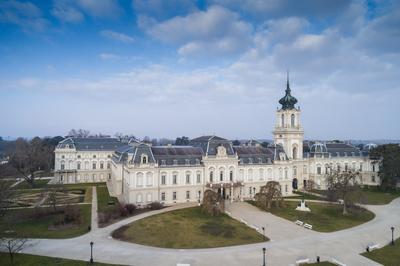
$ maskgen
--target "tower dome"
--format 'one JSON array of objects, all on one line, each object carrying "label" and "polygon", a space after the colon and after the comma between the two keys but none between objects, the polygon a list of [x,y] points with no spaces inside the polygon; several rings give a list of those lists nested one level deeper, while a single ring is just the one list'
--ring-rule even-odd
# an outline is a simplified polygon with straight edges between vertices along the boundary
[{"label": "tower dome", "polygon": [[377,145],[373,143],[369,143],[365,145],[364,144],[363,150],[366,151],[370,151],[372,149],[377,147]]},{"label": "tower dome", "polygon": [[285,91],[285,96],[279,100],[279,102],[282,106],[282,110],[288,110],[295,109],[295,106],[293,106],[297,103],[297,99],[291,95],[291,91],[289,83],[289,74],[287,74],[287,87]]},{"label": "tower dome", "polygon": [[320,142],[317,142],[311,146],[310,151],[312,153],[325,153],[327,152],[327,148],[326,145]]}]

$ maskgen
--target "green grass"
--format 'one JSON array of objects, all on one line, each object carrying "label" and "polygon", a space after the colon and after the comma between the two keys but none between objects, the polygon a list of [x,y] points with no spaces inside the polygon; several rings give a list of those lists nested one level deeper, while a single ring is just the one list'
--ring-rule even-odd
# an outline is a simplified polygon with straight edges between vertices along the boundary
[{"label": "green grass", "polygon": [[3,232],[9,230],[13,230],[17,236],[22,236],[32,238],[68,238],[78,236],[88,232],[88,227],[91,222],[91,204],[86,205],[78,205],[81,211],[82,219],[82,223],[78,226],[63,229],[53,230],[49,230],[49,226],[50,228],[58,218],[58,214],[53,214],[36,219],[32,218],[29,218],[31,213],[35,211],[33,208],[28,208],[15,210],[11,210],[6,216],[2,218],[0,225],[0,235],[8,235]]},{"label": "green grass", "polygon": [[34,186],[32,186],[26,181],[24,181],[20,183],[16,186],[15,185],[14,189],[33,189],[44,188],[50,180],[48,179],[35,179],[34,182]]},{"label": "green grass", "polygon": [[190,208],[172,211],[156,215],[142,219],[114,231],[113,236],[122,240],[128,241],[145,245],[169,248],[183,248],[187,249],[194,248],[210,248],[263,242],[263,236],[254,230],[224,214],[216,217],[212,217],[202,213],[200,207]]},{"label": "green grass", "polygon": [[6,180],[0,179],[0,183],[4,183],[7,187],[9,187],[13,184],[17,182],[16,180]]},{"label": "green grass", "polygon": [[327,200],[326,198],[311,194],[298,191],[294,191],[293,193],[297,195],[293,196],[286,197],[284,198],[293,199],[300,199],[304,198],[306,200],[321,200],[325,201]]},{"label": "green grass", "polygon": [[390,244],[384,247],[370,252],[366,252],[361,254],[362,255],[385,266],[396,266],[400,265],[400,238],[396,240],[395,239],[395,244],[394,246],[390,245]]},{"label": "green grass", "polygon": [[378,188],[374,188],[370,187],[372,188],[363,188],[363,197],[361,201],[361,203],[373,205],[381,205],[390,203],[394,198],[400,197],[400,191],[387,191],[387,192],[379,190]]},{"label": "green grass", "polygon": [[101,212],[105,210],[109,205],[107,204],[111,201],[113,201],[115,203],[119,202],[118,201],[117,198],[113,197],[111,197],[108,191],[107,186],[97,186],[97,193],[98,207],[98,211]]},{"label": "green grass", "polygon": [[[286,219],[292,221],[300,220],[313,226],[313,230],[321,232],[331,232],[341,230],[359,225],[373,219],[375,215],[370,211],[363,209],[358,209],[352,214],[345,216],[342,215],[342,207],[341,205],[326,203],[319,203],[307,202],[308,207],[311,209],[311,212],[296,211],[295,209],[299,202],[285,201],[285,207],[278,208],[274,207],[267,211],[275,215]],[[249,201],[250,204],[255,205],[255,202]]]},{"label": "green grass", "polygon": [[102,266],[115,265],[113,264],[107,264],[94,262],[92,265],[87,262],[83,261],[73,260],[43,256],[24,254],[14,254],[14,265],[10,264],[10,259],[9,254],[3,253],[0,252],[0,265],[7,266],[46,266],[60,265],[63,266],[82,266],[87,265]]}]

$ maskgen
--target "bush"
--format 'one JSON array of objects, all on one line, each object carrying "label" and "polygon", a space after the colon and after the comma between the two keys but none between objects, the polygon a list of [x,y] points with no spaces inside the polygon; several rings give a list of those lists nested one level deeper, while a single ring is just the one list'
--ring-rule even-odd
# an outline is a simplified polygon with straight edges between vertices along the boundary
[{"label": "bush", "polygon": [[122,217],[124,217],[128,215],[128,211],[126,207],[123,204],[119,203],[118,202],[118,206],[117,204],[119,215]]},{"label": "bush", "polygon": [[137,208],[135,204],[126,204],[125,207],[129,214],[132,215],[134,213]]},{"label": "bush", "polygon": [[72,223],[81,224],[82,222],[81,212],[79,207],[75,205],[67,205],[64,209],[64,219],[63,219],[65,224]]},{"label": "bush", "polygon": [[149,204],[148,207],[149,208],[153,210],[158,210],[163,208],[163,205],[159,202],[153,202]]}]

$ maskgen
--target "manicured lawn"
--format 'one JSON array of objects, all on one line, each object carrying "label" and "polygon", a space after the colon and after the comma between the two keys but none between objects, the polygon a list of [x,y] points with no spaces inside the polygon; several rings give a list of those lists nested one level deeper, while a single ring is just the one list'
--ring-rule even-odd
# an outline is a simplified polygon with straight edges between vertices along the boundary
[{"label": "manicured lawn", "polygon": [[326,198],[315,195],[298,191],[295,191],[294,194],[297,194],[294,196],[285,197],[285,198],[292,199],[300,199],[304,198],[306,200],[322,200],[326,201]]},{"label": "manicured lawn", "polygon": [[[89,264],[88,262],[82,261],[65,259],[42,256],[33,255],[25,254],[14,254],[14,263],[12,266],[51,266],[55,265],[70,266],[80,266],[89,265],[102,266],[113,265],[115,264],[110,264],[98,263],[94,262],[93,264]],[[11,265],[10,262],[9,255],[5,253],[0,253],[0,265],[6,266]]]},{"label": "manicured lawn", "polygon": [[10,186],[16,182],[16,180],[6,180],[0,179],[0,183],[5,184],[5,186],[9,187]]},{"label": "manicured lawn", "polygon": [[[275,215],[286,219],[292,221],[300,220],[313,226],[313,230],[321,232],[331,232],[348,228],[353,227],[366,222],[374,218],[375,215],[370,211],[363,209],[357,209],[355,213],[347,216],[342,216],[342,207],[341,205],[326,203],[319,203],[307,202],[308,207],[312,210],[309,212],[295,211],[298,202],[289,201],[285,201],[286,207],[278,208],[274,207],[267,211]],[[254,201],[249,201],[250,204],[255,205]]]},{"label": "manicured lawn", "polygon": [[377,188],[364,188],[363,191],[363,198],[361,201],[361,203],[373,205],[381,205],[390,203],[394,198],[400,197],[400,191],[389,191],[387,192],[378,190]]},{"label": "manicured lawn", "polygon": [[109,205],[107,204],[110,202],[114,202],[115,205],[118,201],[117,198],[113,197],[111,197],[108,191],[107,186],[97,186],[97,193],[98,207],[98,211],[101,212],[105,210]]},{"label": "manicured lawn", "polygon": [[202,213],[200,207],[194,207],[164,213],[145,218],[123,227],[113,232],[113,237],[123,240],[145,245],[169,248],[184,248],[188,249],[195,248],[207,248],[229,246],[263,242],[263,236],[254,230],[224,214],[217,217],[212,217]]},{"label": "manicured lawn", "polygon": [[395,239],[395,244],[394,246],[390,245],[390,244],[380,249],[374,250],[370,252],[367,252],[360,254],[383,265],[388,266],[396,266],[400,265],[400,238],[396,240]]},{"label": "manicured lawn", "polygon": [[48,179],[35,179],[34,182],[34,186],[32,186],[26,181],[24,181],[20,183],[16,186],[15,185],[14,189],[33,189],[44,188],[50,180]]},{"label": "manicured lawn", "polygon": [[59,219],[59,214],[52,214],[38,218],[33,218],[32,214],[36,211],[32,208],[28,208],[15,210],[11,210],[0,222],[0,235],[9,235],[4,232],[10,230],[14,230],[16,235],[32,238],[68,238],[78,236],[88,232],[88,227],[91,222],[91,204],[86,205],[76,205],[80,207],[82,221],[81,224],[56,230],[51,230],[52,225]]}]

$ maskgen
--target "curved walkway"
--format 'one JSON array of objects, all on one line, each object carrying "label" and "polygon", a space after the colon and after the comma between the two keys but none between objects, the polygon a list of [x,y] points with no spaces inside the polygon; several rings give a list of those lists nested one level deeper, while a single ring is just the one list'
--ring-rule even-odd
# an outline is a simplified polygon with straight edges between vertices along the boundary
[{"label": "curved walkway", "polygon": [[[390,240],[390,225],[400,229],[400,198],[397,198],[387,205],[381,206],[365,206],[377,215],[374,219],[364,224],[348,229],[331,233],[320,233],[295,226],[291,222],[258,210],[252,206],[245,203],[234,204],[228,207],[233,216],[239,215],[253,223],[266,224],[267,228],[267,235],[273,239],[269,242],[238,246],[209,249],[179,250],[151,247],[115,240],[110,237],[111,232],[121,226],[151,215],[196,205],[194,204],[182,204],[156,211],[144,213],[121,221],[104,228],[98,229],[79,237],[61,240],[40,239],[32,240],[34,245],[24,250],[25,253],[74,259],[88,260],[90,255],[90,242],[94,241],[94,260],[108,263],[143,266],[156,265],[166,265],[175,266],[179,263],[186,263],[192,266],[205,265],[262,265],[262,247],[267,247],[267,265],[294,265],[295,261],[302,258],[309,258],[314,261],[316,256],[320,256],[322,261],[333,258],[348,265],[380,265],[358,254],[364,251],[367,245],[374,244],[386,245]],[[400,237],[399,230],[395,230],[396,237]]]}]

